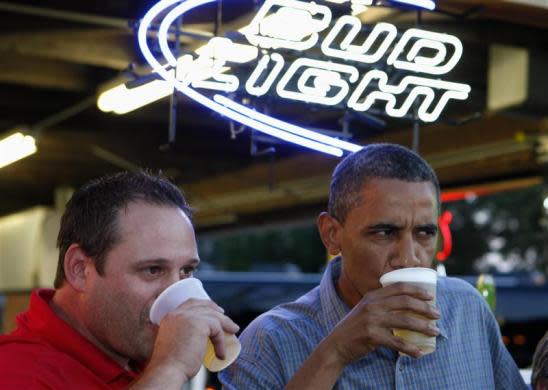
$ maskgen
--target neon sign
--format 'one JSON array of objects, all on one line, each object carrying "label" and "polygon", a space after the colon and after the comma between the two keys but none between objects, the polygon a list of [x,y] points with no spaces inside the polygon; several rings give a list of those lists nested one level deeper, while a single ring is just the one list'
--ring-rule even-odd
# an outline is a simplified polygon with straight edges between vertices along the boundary
[{"label": "neon sign", "polygon": [[449,211],[444,211],[439,218],[438,224],[440,229],[441,235],[443,241],[442,248],[436,255],[437,260],[444,261],[448,258],[452,251],[452,236],[451,232],[450,227],[453,217],[452,213]]},{"label": "neon sign", "polygon": [[[145,58],[155,71],[173,87],[189,97],[231,119],[271,135],[340,157],[344,151],[357,151],[361,146],[315,132],[259,113],[220,94],[237,92],[257,97],[275,95],[282,99],[357,111],[380,110],[391,117],[405,117],[415,113],[421,121],[430,122],[437,120],[450,100],[466,100],[470,92],[469,85],[438,79],[455,67],[462,55],[462,43],[455,36],[413,28],[403,31],[388,22],[365,27],[356,16],[344,15],[334,22],[330,6],[296,0],[266,0],[248,25],[239,30],[248,43],[235,42],[227,37],[215,37],[193,54],[186,54],[178,58],[171,52],[168,42],[168,33],[175,20],[191,10],[216,0],[162,0],[150,9],[141,22],[138,34],[139,44]],[[160,23],[157,35],[157,43],[168,66],[163,66],[150,49],[148,31],[153,22]],[[327,0],[334,3],[371,4],[371,0]],[[433,8],[433,3],[407,0],[400,2]],[[389,74],[386,70],[393,69],[404,77]]]}]

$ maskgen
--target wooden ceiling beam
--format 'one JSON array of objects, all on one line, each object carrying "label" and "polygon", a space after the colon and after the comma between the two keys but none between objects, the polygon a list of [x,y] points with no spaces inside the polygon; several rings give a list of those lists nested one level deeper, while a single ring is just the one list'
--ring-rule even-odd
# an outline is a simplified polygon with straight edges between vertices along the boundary
[{"label": "wooden ceiling beam", "polygon": [[89,88],[88,82],[82,68],[76,65],[49,59],[38,59],[35,57],[16,55],[12,55],[7,61],[4,56],[0,63],[0,83],[23,85],[40,88],[58,89],[68,91],[79,92]]},{"label": "wooden ceiling beam", "polygon": [[[437,171],[442,185],[446,186],[483,181],[498,177],[508,177],[525,173],[535,173],[539,168],[534,159],[534,136],[545,130],[542,120],[517,119],[499,115],[485,118],[459,126],[452,126],[436,124],[424,127],[421,133],[421,153],[433,166]],[[263,212],[281,207],[310,204],[327,198],[329,182],[332,170],[339,160],[316,153],[304,153],[294,157],[270,164],[256,164],[244,169],[195,182],[185,184],[181,187],[189,197],[191,204],[198,209],[195,222],[203,227],[202,221],[212,221],[216,215],[256,213]],[[411,142],[411,133],[408,128],[399,132],[392,132],[380,136],[362,140],[361,144],[376,142],[393,142],[409,146]]]},{"label": "wooden ceiling beam", "polygon": [[135,46],[135,37],[120,29],[111,29],[84,28],[80,29],[68,29],[9,33],[0,35],[0,57],[5,58],[15,55],[21,55],[60,60],[78,64],[82,64],[121,70],[127,68],[130,63],[136,61],[137,57]]}]

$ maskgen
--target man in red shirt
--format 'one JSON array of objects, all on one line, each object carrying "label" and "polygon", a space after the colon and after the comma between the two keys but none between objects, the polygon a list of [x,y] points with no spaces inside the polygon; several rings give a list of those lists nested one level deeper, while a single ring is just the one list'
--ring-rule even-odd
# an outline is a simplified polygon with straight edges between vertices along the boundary
[{"label": "man in red shirt", "polygon": [[0,388],[4,390],[21,389],[178,389],[198,372],[204,357],[207,340],[211,339],[218,357],[224,358],[223,332],[234,333],[239,329],[214,302],[190,299],[163,318],[158,327],[149,321],[150,307],[157,296],[169,285],[192,274],[199,262],[190,209],[179,189],[162,177],[139,172],[116,174],[88,183],[76,192],[66,206],[57,242],[60,252],[54,290],[42,289],[33,292],[28,311],[18,316],[16,330],[9,335],[0,336]]}]

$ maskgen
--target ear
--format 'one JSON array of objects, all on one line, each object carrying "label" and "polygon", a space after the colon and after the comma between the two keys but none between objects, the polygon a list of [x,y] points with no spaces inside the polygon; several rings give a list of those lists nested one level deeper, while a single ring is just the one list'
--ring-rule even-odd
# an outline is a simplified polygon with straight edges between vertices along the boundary
[{"label": "ear", "polygon": [[72,244],[65,253],[64,262],[65,280],[76,290],[81,291],[85,290],[86,283],[90,270],[90,266],[94,268],[93,260],[85,254],[84,250],[77,244]]},{"label": "ear", "polygon": [[323,243],[327,250],[330,255],[334,256],[339,254],[341,250],[341,246],[340,239],[342,226],[338,221],[326,212],[322,212],[318,217],[317,222],[319,233]]}]

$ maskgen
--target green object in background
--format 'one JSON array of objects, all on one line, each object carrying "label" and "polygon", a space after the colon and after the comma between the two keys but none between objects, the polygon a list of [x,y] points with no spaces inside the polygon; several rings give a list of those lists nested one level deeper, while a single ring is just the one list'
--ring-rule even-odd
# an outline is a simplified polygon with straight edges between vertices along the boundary
[{"label": "green object in background", "polygon": [[484,298],[488,304],[492,312],[495,312],[496,302],[496,288],[493,276],[488,274],[480,274],[477,280],[476,287],[479,292]]}]

